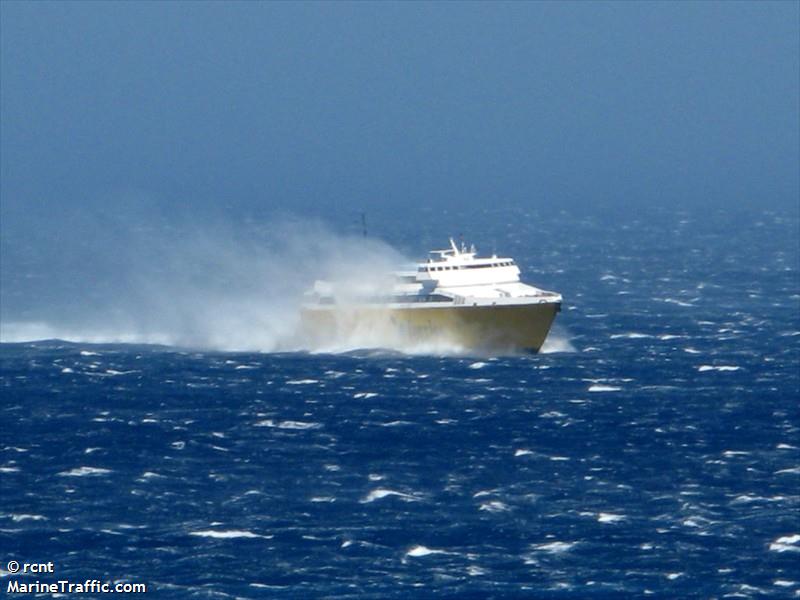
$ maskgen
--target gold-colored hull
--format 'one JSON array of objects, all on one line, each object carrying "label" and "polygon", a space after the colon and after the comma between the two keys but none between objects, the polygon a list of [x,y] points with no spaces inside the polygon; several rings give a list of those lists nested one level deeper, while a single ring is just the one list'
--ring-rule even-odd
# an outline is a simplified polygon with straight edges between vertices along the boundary
[{"label": "gold-colored hull", "polygon": [[307,337],[318,347],[348,339],[360,341],[362,346],[402,347],[428,344],[436,345],[447,344],[462,348],[498,352],[538,352],[542,345],[560,308],[560,303],[551,303],[477,306],[454,306],[407,308],[329,305],[306,307],[302,312],[302,323]]}]

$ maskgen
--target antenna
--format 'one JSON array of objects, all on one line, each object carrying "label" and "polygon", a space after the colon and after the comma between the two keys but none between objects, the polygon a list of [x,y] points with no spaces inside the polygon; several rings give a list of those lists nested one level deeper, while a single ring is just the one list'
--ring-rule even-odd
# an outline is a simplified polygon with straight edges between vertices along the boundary
[{"label": "antenna", "polygon": [[361,212],[361,220],[363,237],[367,239],[367,229],[366,216],[365,212]]}]

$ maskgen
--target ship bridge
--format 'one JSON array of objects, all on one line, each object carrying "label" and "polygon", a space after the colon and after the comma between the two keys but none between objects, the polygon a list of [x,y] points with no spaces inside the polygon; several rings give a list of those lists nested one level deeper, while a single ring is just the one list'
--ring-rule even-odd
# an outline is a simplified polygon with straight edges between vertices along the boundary
[{"label": "ship bridge", "polygon": [[458,247],[451,237],[449,249],[431,251],[427,262],[418,264],[416,278],[418,282],[424,284],[434,282],[440,287],[446,288],[455,287],[492,285],[516,283],[520,281],[520,271],[513,259],[494,256],[482,258],[478,258],[474,245],[468,249],[464,243]]}]

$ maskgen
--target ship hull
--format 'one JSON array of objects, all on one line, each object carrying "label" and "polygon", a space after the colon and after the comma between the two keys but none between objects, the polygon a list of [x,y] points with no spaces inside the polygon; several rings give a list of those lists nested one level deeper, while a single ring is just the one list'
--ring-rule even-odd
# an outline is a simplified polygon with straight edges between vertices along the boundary
[{"label": "ship hull", "polygon": [[540,350],[560,309],[560,302],[531,304],[459,306],[389,307],[363,305],[346,307],[338,305],[306,307],[302,313],[303,327],[312,340],[321,345],[343,339],[363,340],[363,345],[386,346],[416,344],[450,344],[461,348],[497,352],[520,352],[535,353]]}]

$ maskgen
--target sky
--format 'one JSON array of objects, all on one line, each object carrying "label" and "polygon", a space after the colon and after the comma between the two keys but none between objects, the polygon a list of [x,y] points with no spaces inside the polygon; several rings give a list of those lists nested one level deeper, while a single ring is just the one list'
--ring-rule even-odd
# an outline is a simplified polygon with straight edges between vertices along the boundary
[{"label": "sky", "polygon": [[102,252],[133,222],[142,229],[155,220],[269,219],[278,214],[327,219],[343,214],[387,211],[416,220],[431,211],[476,207],[571,207],[575,210],[633,210],[647,206],[796,208],[800,191],[800,2],[530,2],[494,3],[26,2],[0,2],[0,291],[8,296],[10,276],[56,258],[61,272],[87,254]]}]

